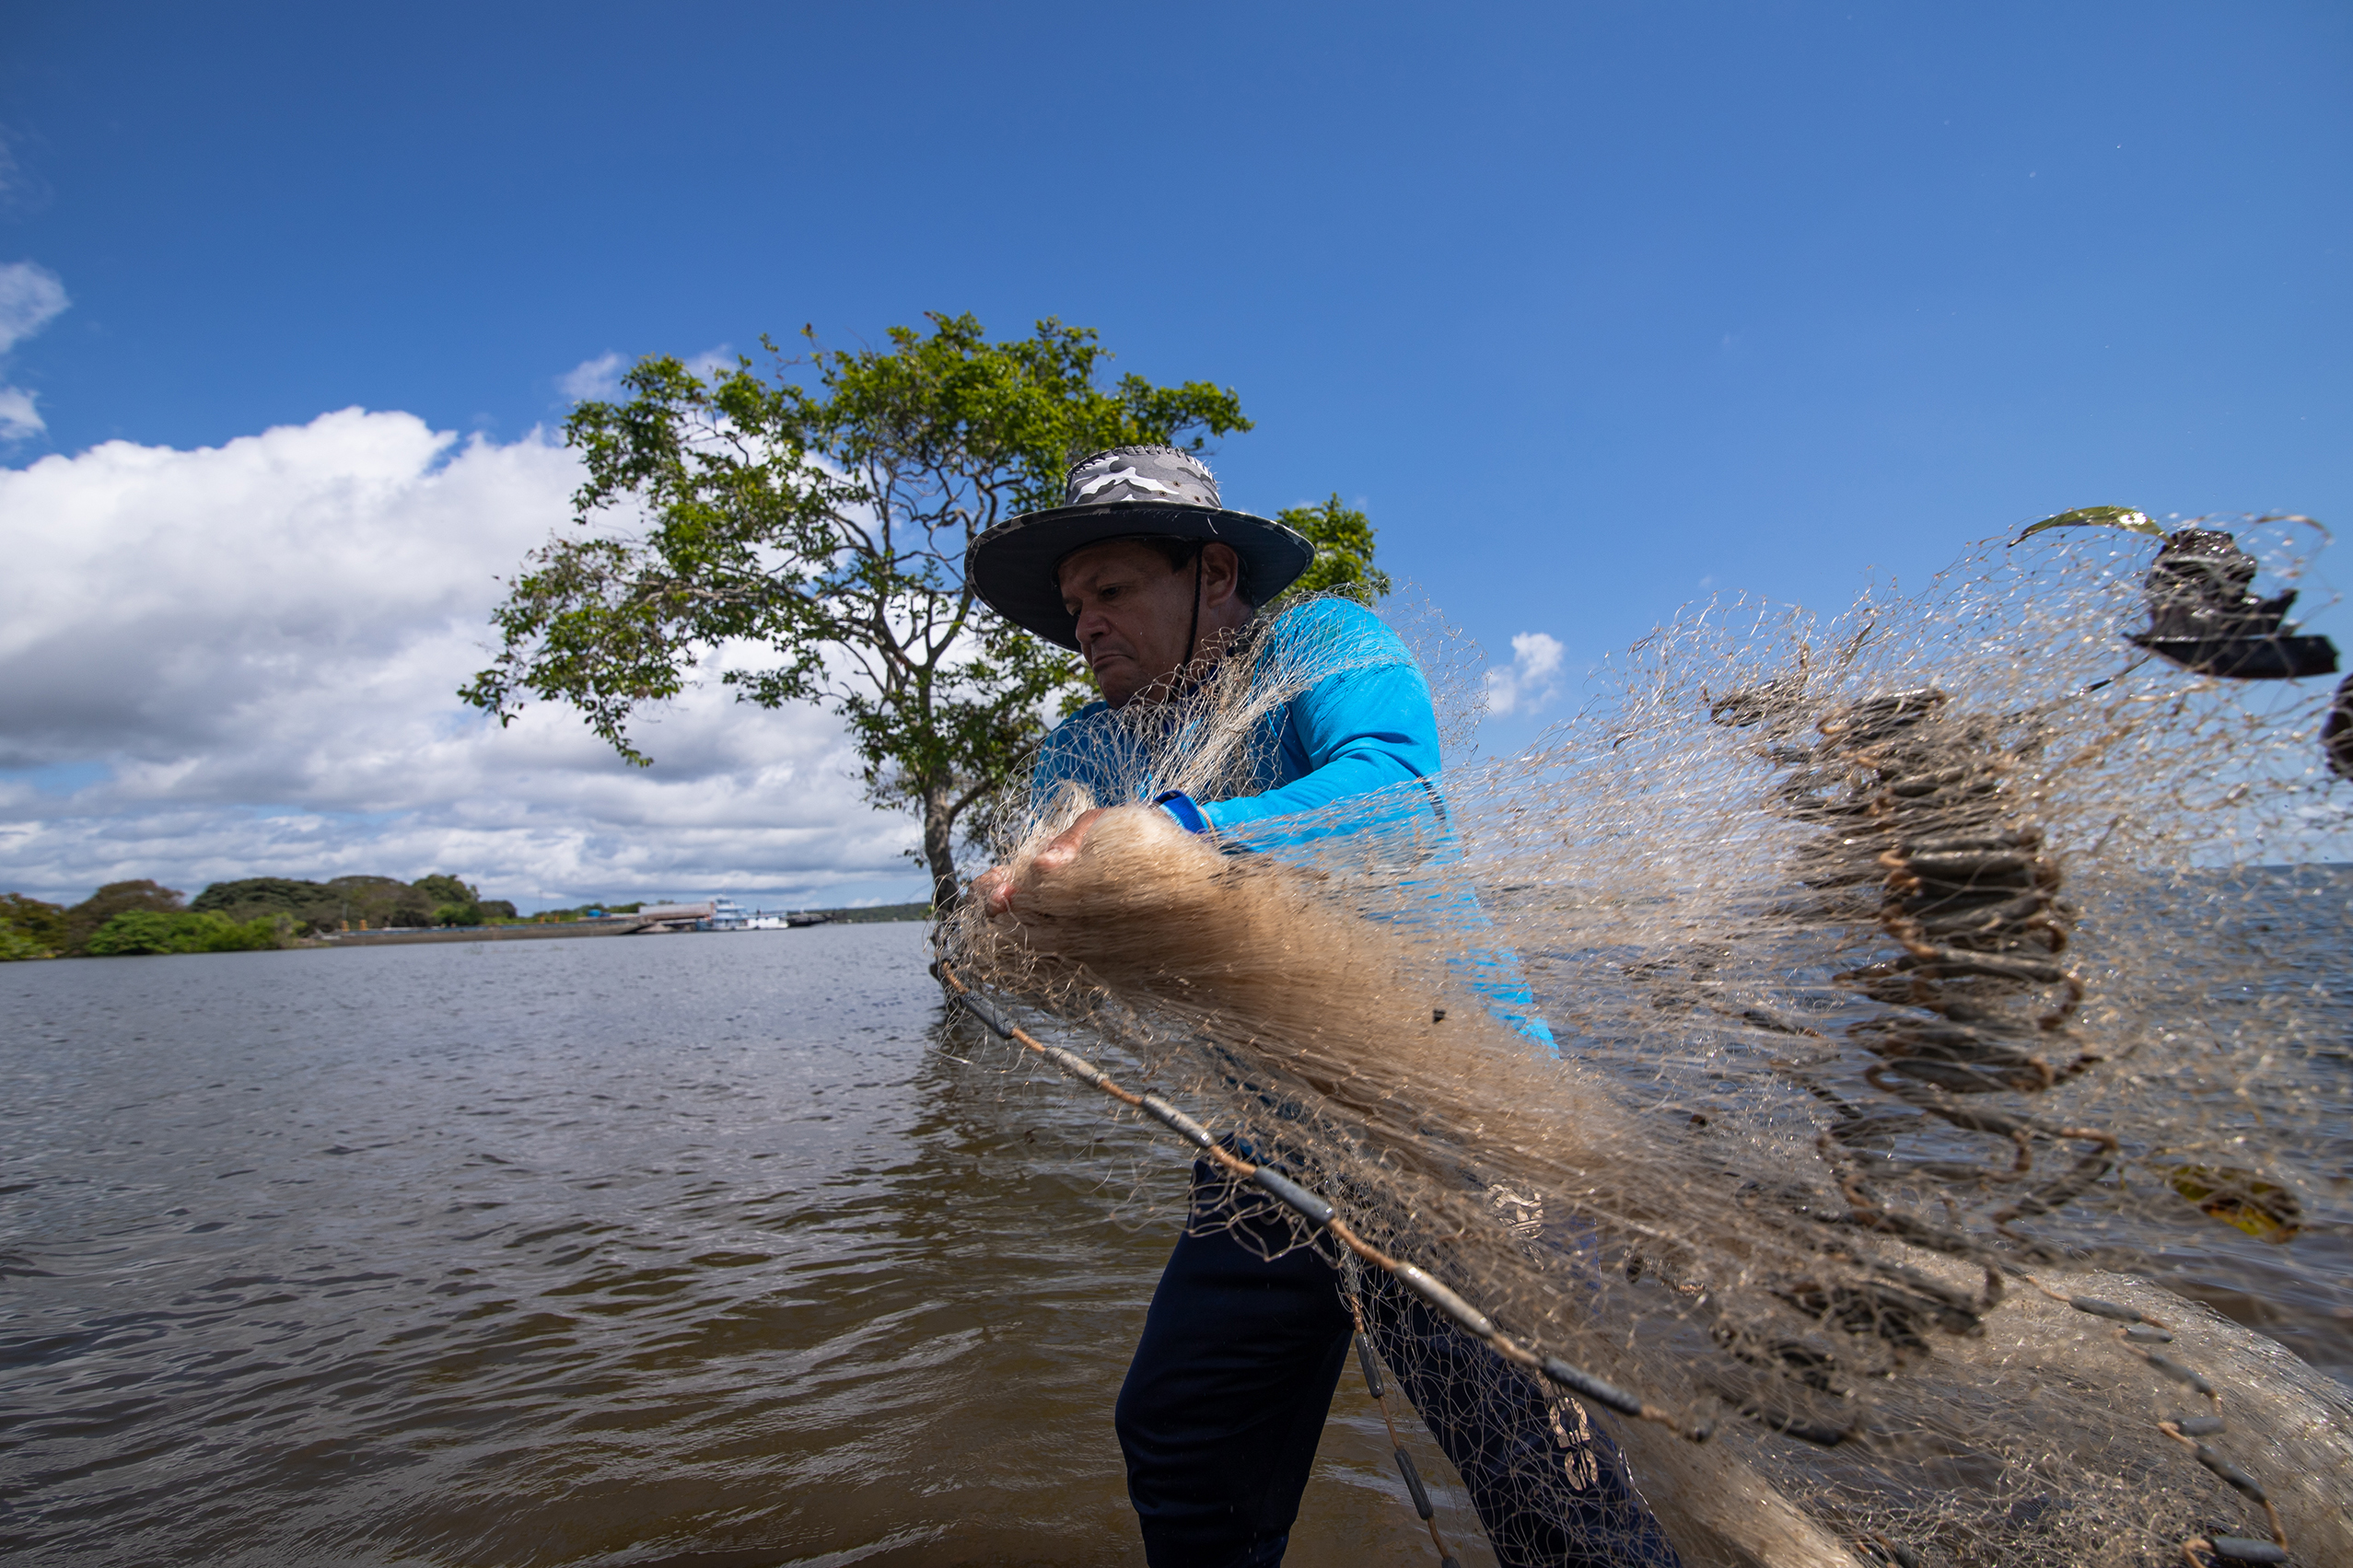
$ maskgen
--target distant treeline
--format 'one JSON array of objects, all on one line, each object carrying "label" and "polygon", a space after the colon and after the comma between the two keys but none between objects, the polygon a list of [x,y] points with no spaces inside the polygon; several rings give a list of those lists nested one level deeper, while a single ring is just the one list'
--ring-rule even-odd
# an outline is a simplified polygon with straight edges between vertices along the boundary
[{"label": "distant treeline", "polygon": [[[372,929],[391,926],[475,925],[518,918],[510,900],[481,899],[477,889],[454,877],[434,874],[408,883],[386,877],[353,876],[320,882],[277,877],[257,877],[211,884],[192,900],[148,878],[108,884],[81,903],[67,907],[13,893],[0,894],[0,960],[60,957],[249,950],[289,946],[309,935],[367,923]],[[555,912],[553,918],[577,918],[579,912]]]}]

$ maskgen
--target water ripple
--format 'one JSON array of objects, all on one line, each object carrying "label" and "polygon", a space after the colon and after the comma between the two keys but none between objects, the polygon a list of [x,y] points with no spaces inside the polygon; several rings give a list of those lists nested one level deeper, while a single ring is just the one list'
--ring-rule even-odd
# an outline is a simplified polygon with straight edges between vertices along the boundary
[{"label": "water ripple", "polygon": [[[963,1036],[949,1049],[914,925],[693,937],[81,961],[0,968],[0,1552],[33,1564],[668,1564],[1139,1563],[1109,1410],[1170,1233],[1116,1223],[1137,1161],[1165,1204],[1182,1180],[1082,1095],[1019,1074]],[[1305,1568],[1426,1562],[1359,1392],[1344,1391],[1290,1561]]]}]

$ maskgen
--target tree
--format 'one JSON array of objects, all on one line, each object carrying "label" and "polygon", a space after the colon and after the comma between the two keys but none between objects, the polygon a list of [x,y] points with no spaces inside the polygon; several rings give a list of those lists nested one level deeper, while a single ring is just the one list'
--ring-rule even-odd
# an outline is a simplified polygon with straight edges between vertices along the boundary
[{"label": "tree", "polygon": [[871,802],[918,814],[936,908],[955,897],[957,826],[969,807],[1008,780],[1040,738],[1055,693],[1081,678],[1075,659],[979,607],[961,570],[969,541],[1004,517],[1059,502],[1066,465],[1094,449],[1147,441],[1203,448],[1206,437],[1251,428],[1233,392],[1201,381],[1163,388],[1129,374],[1106,389],[1096,379],[1107,354],[1089,330],[1041,320],[1031,336],[991,343],[974,317],[933,315],[927,331],[894,327],[886,348],[825,350],[808,328],[799,358],[776,352],[774,376],[756,375],[749,358],[705,379],[670,356],[645,358],[623,377],[628,401],[581,402],[565,426],[588,473],[574,502],[580,537],[559,536],[530,557],[494,616],[503,652],[459,694],[509,723],[527,696],[571,704],[626,760],[646,764],[627,726],[643,706],[675,697],[722,645],[763,646],[776,663],[720,674],[739,697],[767,707],[816,700],[847,722]]},{"label": "tree", "polygon": [[0,894],[0,961],[56,957],[68,945],[68,921],[65,908],[15,892]]},{"label": "tree", "polygon": [[259,917],[285,914],[303,931],[332,931],[344,921],[385,925],[437,922],[439,905],[457,905],[513,918],[511,901],[481,900],[477,889],[451,876],[436,875],[419,878],[414,885],[386,877],[344,876],[327,883],[283,877],[252,877],[210,884],[187,904],[192,912],[217,912],[242,925]]},{"label": "tree", "polygon": [[412,887],[435,903],[434,923],[447,925],[470,925],[481,923],[480,895],[477,888],[453,876],[443,874],[433,874],[417,878]]},{"label": "tree", "polygon": [[327,892],[321,884],[307,880],[263,877],[208,884],[187,905],[192,912],[227,912],[245,905],[262,906],[292,912]]},{"label": "tree", "polygon": [[1390,576],[1373,565],[1375,533],[1365,512],[1345,506],[1336,493],[1317,506],[1287,508],[1277,514],[1277,520],[1298,531],[1316,546],[1316,558],[1305,573],[1269,608],[1276,609],[1296,597],[1326,592],[1340,594],[1369,606],[1392,591]]},{"label": "tree", "polygon": [[336,903],[335,920],[366,921],[378,927],[428,923],[432,900],[395,877],[353,874],[330,879],[325,886]]},{"label": "tree", "polygon": [[343,916],[345,901],[332,889],[316,881],[265,877],[211,883],[188,902],[191,912],[217,912],[239,923],[265,915],[285,914],[304,930],[332,930]]},{"label": "tree", "polygon": [[120,913],[137,911],[169,913],[183,912],[182,892],[169,889],[150,879],[135,879],[103,885],[88,899],[66,911],[66,952],[77,954],[85,950],[94,934]]}]

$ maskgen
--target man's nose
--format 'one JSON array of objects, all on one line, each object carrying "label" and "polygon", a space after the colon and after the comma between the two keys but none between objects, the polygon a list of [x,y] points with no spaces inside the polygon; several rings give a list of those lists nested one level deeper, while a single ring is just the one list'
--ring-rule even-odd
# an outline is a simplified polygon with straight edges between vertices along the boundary
[{"label": "man's nose", "polygon": [[1077,618],[1074,634],[1080,646],[1082,653],[1090,651],[1092,643],[1102,636],[1109,629],[1108,620],[1096,606],[1087,605],[1081,608]]}]

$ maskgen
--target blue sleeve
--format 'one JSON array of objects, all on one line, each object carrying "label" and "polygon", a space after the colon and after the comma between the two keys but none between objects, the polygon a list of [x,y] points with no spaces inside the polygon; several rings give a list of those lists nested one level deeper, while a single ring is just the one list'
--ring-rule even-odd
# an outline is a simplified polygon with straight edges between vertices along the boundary
[{"label": "blue sleeve", "polygon": [[1285,772],[1299,775],[1264,793],[1202,805],[1201,810],[1213,827],[1221,830],[1256,820],[1313,811],[1335,802],[1435,775],[1441,768],[1437,720],[1428,686],[1402,643],[1366,610],[1328,600],[1291,613],[1324,612],[1310,618],[1302,632],[1341,638],[1360,645],[1360,660],[1317,683],[1285,709]]},{"label": "blue sleeve", "polygon": [[1048,733],[1039,749],[1030,779],[1031,808],[1033,816],[1043,811],[1057,786],[1066,783],[1083,785],[1097,796],[1098,804],[1118,804],[1114,801],[1102,799],[1104,782],[1097,753],[1101,749],[1094,721],[1106,708],[1101,702],[1089,704]]}]

